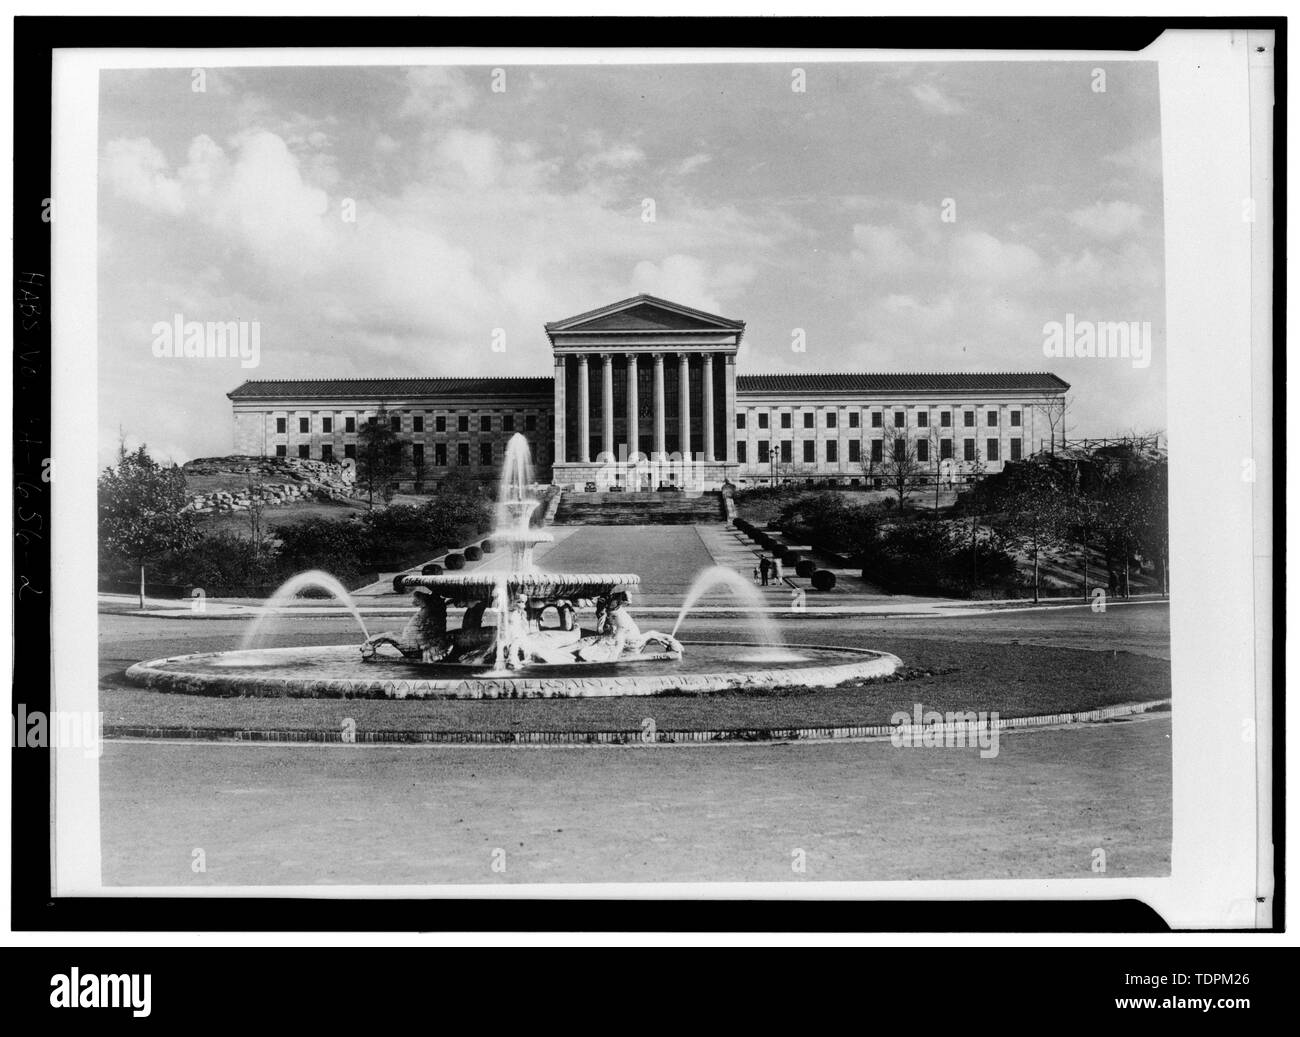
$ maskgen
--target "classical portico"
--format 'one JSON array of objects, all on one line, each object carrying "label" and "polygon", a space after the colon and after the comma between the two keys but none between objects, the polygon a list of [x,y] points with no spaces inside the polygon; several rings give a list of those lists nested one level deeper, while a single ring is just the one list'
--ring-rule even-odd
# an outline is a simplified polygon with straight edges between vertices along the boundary
[{"label": "classical portico", "polygon": [[580,487],[593,482],[602,490],[617,486],[629,490],[657,489],[662,483],[688,489],[715,489],[727,480],[735,482],[738,469],[735,426],[736,358],[745,324],[647,295],[641,295],[545,325],[553,349],[555,388],[555,483]]}]

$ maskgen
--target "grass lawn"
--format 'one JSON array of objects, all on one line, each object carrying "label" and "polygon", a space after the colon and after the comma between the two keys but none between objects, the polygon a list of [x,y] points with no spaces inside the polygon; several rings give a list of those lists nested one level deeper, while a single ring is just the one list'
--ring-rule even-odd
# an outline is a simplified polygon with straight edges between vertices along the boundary
[{"label": "grass lawn", "polygon": [[1117,651],[1092,651],[1032,645],[992,645],[891,637],[880,646],[904,658],[906,668],[890,678],[851,682],[833,689],[790,687],[766,690],[621,698],[510,700],[364,700],[265,698],[222,698],[168,694],[129,687],[117,673],[104,677],[100,700],[105,725],[335,731],[350,717],[360,731],[640,731],[644,718],[652,718],[660,731],[732,728],[773,728],[888,723],[895,711],[911,712],[915,703],[939,711],[996,711],[1004,718],[1078,711],[1123,703],[1164,699],[1172,695],[1168,661]]}]

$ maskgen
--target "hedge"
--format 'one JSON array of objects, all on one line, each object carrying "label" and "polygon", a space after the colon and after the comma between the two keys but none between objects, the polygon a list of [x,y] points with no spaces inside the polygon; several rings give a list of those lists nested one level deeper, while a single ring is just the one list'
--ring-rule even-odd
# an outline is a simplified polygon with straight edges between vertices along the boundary
[{"label": "hedge", "polygon": [[466,561],[478,561],[482,559],[482,550],[477,546],[470,546],[464,550],[464,556]]},{"label": "hedge", "polygon": [[443,566],[437,563],[430,563],[423,566],[421,570],[422,575],[441,575],[444,571]]},{"label": "hedge", "polygon": [[464,568],[465,562],[465,556],[459,553],[451,553],[444,558],[445,565],[448,570],[459,570]]},{"label": "hedge", "polygon": [[479,546],[481,551],[485,554],[489,554],[495,552],[495,544],[489,539],[484,539]]},{"label": "hedge", "polygon": [[813,561],[806,559],[797,562],[795,567],[797,577],[808,579],[814,575],[815,567]]},{"label": "hedge", "polygon": [[812,585],[815,590],[822,591],[828,591],[834,588],[836,584],[836,577],[834,573],[829,570],[823,569],[819,569],[812,573]]}]

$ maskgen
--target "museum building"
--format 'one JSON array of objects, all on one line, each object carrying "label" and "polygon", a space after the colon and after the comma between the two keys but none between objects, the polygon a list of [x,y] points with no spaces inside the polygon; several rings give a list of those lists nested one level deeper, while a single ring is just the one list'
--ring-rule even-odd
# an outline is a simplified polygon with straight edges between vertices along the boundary
[{"label": "museum building", "polygon": [[455,470],[481,481],[495,480],[509,437],[521,432],[530,442],[538,479],[574,489],[715,489],[727,481],[740,487],[792,481],[877,486],[893,443],[905,444],[920,468],[947,480],[976,470],[991,472],[1038,449],[1059,422],[1069,384],[1051,373],[737,374],[737,357],[746,324],[647,295],[641,295],[545,325],[555,365],[551,377],[462,377],[250,380],[228,393],[233,410],[236,453],[338,460],[356,456],[359,430],[368,422],[386,420],[403,446],[402,489],[431,490]]}]

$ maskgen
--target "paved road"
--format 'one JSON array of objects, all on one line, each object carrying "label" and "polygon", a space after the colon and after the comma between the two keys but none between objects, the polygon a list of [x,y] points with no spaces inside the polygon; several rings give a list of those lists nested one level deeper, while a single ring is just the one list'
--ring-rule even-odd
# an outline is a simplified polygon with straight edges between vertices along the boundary
[{"label": "paved road", "polygon": [[[101,763],[103,876],[107,885],[352,884],[543,882],[1092,878],[1093,850],[1105,849],[1108,876],[1168,875],[1171,829],[1170,722],[1152,719],[1082,728],[1004,735],[995,758],[983,759],[977,748],[907,749],[880,742],[721,747],[529,749],[109,743]],[[191,871],[194,849],[204,850],[206,873]]]}]

